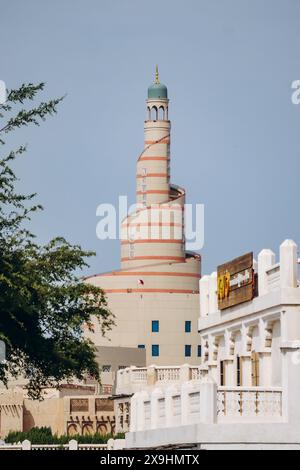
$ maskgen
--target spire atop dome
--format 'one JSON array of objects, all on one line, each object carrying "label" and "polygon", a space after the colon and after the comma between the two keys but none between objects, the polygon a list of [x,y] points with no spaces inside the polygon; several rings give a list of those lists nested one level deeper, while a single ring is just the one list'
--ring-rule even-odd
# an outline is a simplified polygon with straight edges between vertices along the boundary
[{"label": "spire atop dome", "polygon": [[163,99],[167,100],[168,99],[168,95],[167,88],[165,85],[160,82],[158,65],[156,65],[156,70],[154,83],[148,88],[148,99],[154,99],[152,100],[159,99]]},{"label": "spire atop dome", "polygon": [[160,83],[159,76],[159,72],[158,65],[156,65],[156,69],[155,80],[155,84],[159,85]]}]

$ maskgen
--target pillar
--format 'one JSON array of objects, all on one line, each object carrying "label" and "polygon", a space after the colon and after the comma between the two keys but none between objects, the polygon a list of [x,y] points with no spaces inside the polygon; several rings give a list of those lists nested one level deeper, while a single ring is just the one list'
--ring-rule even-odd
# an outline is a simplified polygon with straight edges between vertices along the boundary
[{"label": "pillar", "polygon": [[217,289],[217,273],[213,272],[210,277],[209,282],[209,312],[210,314],[218,312],[218,308]]},{"label": "pillar", "polygon": [[297,251],[297,244],[292,240],[285,240],[280,247],[280,280],[281,288],[297,288],[297,264],[298,260]]},{"label": "pillar", "polygon": [[200,279],[200,317],[204,317],[208,315],[209,313],[209,285],[210,277],[206,275]]},{"label": "pillar", "polygon": [[217,422],[217,383],[209,376],[201,381],[200,386],[200,422],[206,424],[213,424]]},{"label": "pillar", "polygon": [[157,381],[156,365],[152,365],[147,368],[147,385],[150,386],[154,386]]},{"label": "pillar", "polygon": [[290,342],[290,343],[281,348],[283,356],[283,362],[282,366],[283,376],[283,416],[284,420],[289,422],[290,425],[295,425],[299,430],[300,424],[300,403],[299,399],[300,381],[300,348],[299,344],[292,344],[295,342]]},{"label": "pillar", "polygon": [[260,386],[265,387],[271,387],[272,385],[272,361],[271,352],[262,352],[260,355],[260,366],[261,370],[260,375]]},{"label": "pillar", "polygon": [[188,364],[184,364],[184,365],[180,367],[180,383],[183,383],[188,381],[191,380],[190,371],[190,365]]},{"label": "pillar", "polygon": [[259,297],[268,293],[268,276],[266,272],[269,269],[275,264],[275,256],[274,252],[268,249],[264,249],[259,253],[258,258],[258,287]]},{"label": "pillar", "polygon": [[137,423],[138,403],[139,397],[139,393],[137,393],[131,398],[130,417],[130,432],[136,432],[138,428]]}]

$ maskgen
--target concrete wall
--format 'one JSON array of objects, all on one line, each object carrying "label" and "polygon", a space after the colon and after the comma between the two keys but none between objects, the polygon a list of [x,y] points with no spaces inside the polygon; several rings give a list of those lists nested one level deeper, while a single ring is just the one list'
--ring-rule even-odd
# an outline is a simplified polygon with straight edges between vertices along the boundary
[{"label": "concrete wall", "polygon": [[11,431],[17,430],[18,431],[22,430],[23,426],[23,393],[14,393],[16,392],[7,393],[7,391],[2,391],[0,394],[0,437],[3,438]]},{"label": "concrete wall", "polygon": [[[135,294],[113,294],[108,296],[111,310],[116,313],[116,327],[103,338],[99,326],[95,323],[95,334],[86,332],[86,336],[90,338],[96,345],[120,347],[136,347],[144,344],[146,348],[146,365],[156,364],[161,365],[179,365],[186,362],[193,364],[200,364],[200,359],[198,355],[197,347],[200,343],[197,329],[199,302],[199,296],[195,294]],[[152,333],[152,320],[160,320],[160,333]],[[160,348],[160,356],[153,358],[152,353],[152,344],[158,344]],[[192,321],[192,333],[185,333],[185,320]],[[185,345],[192,345],[192,357],[185,358]]]},{"label": "concrete wall", "polygon": [[128,367],[132,365],[135,365],[139,367],[142,367],[146,365],[146,351],[136,348],[126,347],[104,346],[98,346],[96,353],[96,359],[101,368],[104,365],[110,365],[112,372],[116,372],[122,367]]},{"label": "concrete wall", "polygon": [[23,431],[28,431],[34,427],[51,427],[53,433],[55,433],[59,435],[65,433],[64,399],[60,398],[51,398],[41,402],[27,399],[24,400],[24,406]]}]

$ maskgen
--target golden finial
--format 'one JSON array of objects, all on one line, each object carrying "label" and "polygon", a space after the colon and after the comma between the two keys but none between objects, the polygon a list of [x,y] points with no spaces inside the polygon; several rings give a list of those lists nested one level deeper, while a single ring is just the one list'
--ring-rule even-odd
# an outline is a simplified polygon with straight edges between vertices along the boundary
[{"label": "golden finial", "polygon": [[158,65],[156,65],[156,69],[155,80],[155,84],[160,84],[159,75]]}]

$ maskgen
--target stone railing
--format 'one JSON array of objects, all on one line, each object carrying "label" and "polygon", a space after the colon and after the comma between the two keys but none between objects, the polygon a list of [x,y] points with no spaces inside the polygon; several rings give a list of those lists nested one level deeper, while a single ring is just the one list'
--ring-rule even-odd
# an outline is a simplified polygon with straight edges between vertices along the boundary
[{"label": "stone railing", "polygon": [[131,367],[118,371],[117,378],[117,385],[116,392],[118,395],[129,394],[129,395],[148,388],[152,388],[157,386],[161,387],[165,387],[171,384],[180,384],[189,381],[201,380],[201,367],[186,365],[181,366],[150,366],[147,368],[141,368]]},{"label": "stone railing", "polygon": [[258,420],[256,419],[268,420],[281,419],[282,415],[282,388],[267,388],[267,389],[259,387],[252,388],[240,387],[219,387],[217,397],[217,411],[219,420],[237,420],[241,419]]},{"label": "stone railing", "polygon": [[105,444],[80,444],[75,440],[70,440],[68,444],[63,445],[55,444],[43,444],[39,445],[37,444],[33,444],[28,440],[23,441],[22,443],[14,444],[8,444],[0,445],[0,451],[26,450],[90,450],[104,451],[111,450],[121,450],[125,448],[125,439],[111,439]]},{"label": "stone railing", "polygon": [[242,387],[217,387],[216,383],[209,377],[198,381],[189,381],[182,384],[177,383],[164,388],[159,387],[138,392],[131,398],[131,413],[130,432],[164,428],[176,427],[191,424],[214,424],[224,422],[231,423],[242,422],[240,423],[255,422],[259,423],[268,422],[282,422],[282,388]]},{"label": "stone railing", "polygon": [[[171,385],[164,389],[158,388],[148,392],[144,391],[136,393],[131,400],[131,411],[130,432],[172,427],[177,427],[182,425],[195,424],[200,422],[201,417],[204,421],[208,412],[202,407],[207,404],[201,401],[201,393],[206,396],[205,390],[202,389],[208,385],[200,386],[199,382],[194,381],[190,381],[183,384]],[[214,408],[210,406],[210,411]]]},{"label": "stone railing", "polygon": [[179,382],[180,380],[180,367],[158,367],[154,369],[156,370],[156,382],[163,383],[175,382]]},{"label": "stone railing", "polygon": [[191,379],[192,380],[200,380],[203,376],[203,372],[201,368],[202,367],[192,366],[190,367]]}]

